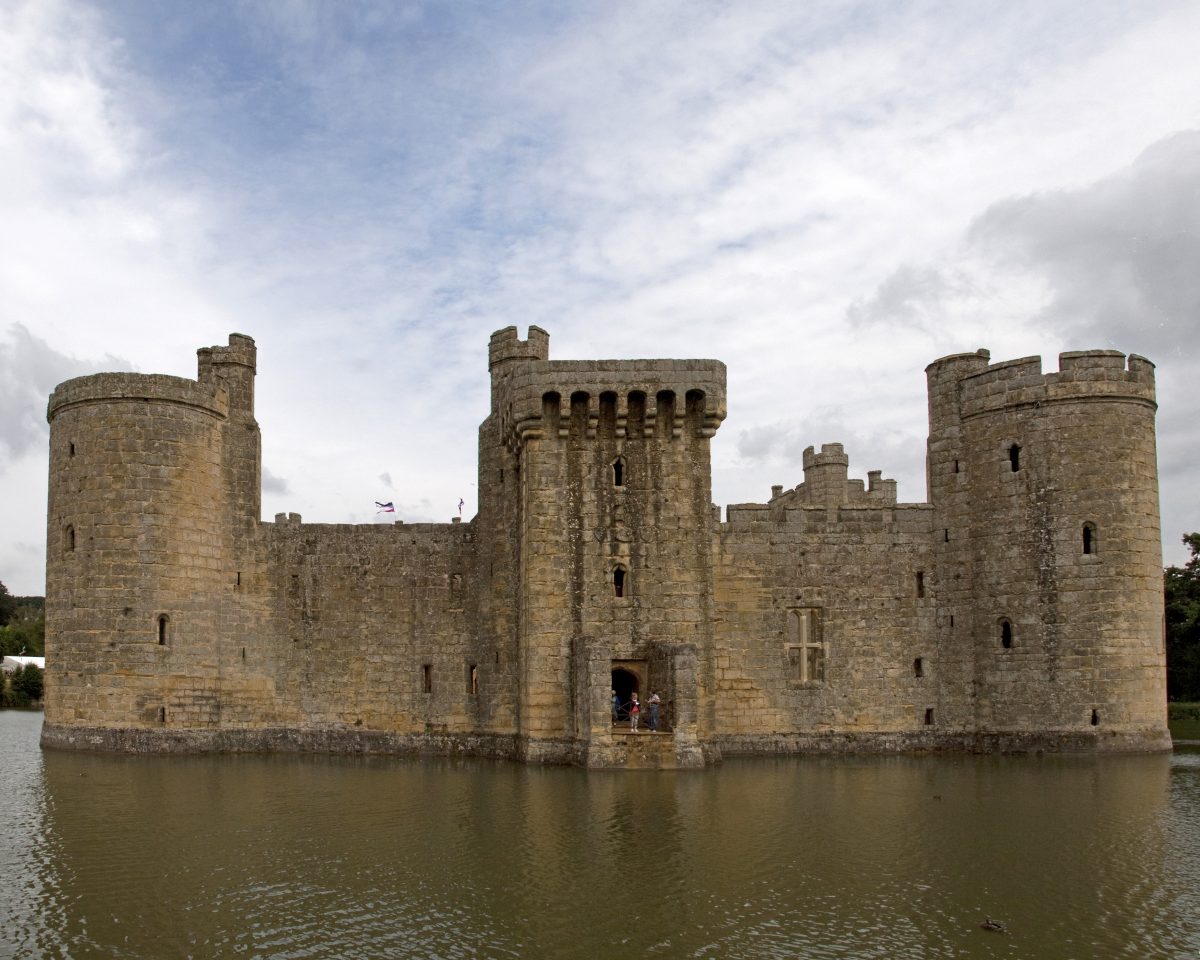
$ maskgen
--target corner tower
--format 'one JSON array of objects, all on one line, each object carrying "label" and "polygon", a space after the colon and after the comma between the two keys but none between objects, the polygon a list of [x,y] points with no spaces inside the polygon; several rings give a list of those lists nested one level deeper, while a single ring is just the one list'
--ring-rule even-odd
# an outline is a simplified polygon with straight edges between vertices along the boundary
[{"label": "corner tower", "polygon": [[1165,720],[1165,664],[1162,630],[1161,556],[1154,421],[1156,411],[1153,364],[1141,357],[1110,351],[1063,353],[1058,372],[1043,374],[1037,356],[993,365],[984,351],[939,360],[928,368],[930,413],[929,482],[935,513],[935,543],[949,626],[943,625],[948,659],[958,664],[952,701],[957,722],[1000,744],[1017,746],[1041,736],[1102,749],[1154,749],[1170,745]]},{"label": "corner tower", "polygon": [[220,645],[228,591],[228,570],[237,537],[257,518],[258,430],[253,414],[254,342],[235,333],[227,346],[200,350],[198,379],[128,373],[99,374],[67,381],[56,389],[49,400],[50,448],[47,577],[48,687],[45,740],[64,722],[78,727],[127,728],[181,724],[199,728],[219,723]]}]

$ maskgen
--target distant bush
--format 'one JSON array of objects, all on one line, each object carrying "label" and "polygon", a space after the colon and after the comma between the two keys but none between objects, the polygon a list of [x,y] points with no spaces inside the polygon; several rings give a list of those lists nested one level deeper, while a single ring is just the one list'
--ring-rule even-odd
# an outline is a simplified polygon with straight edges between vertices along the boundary
[{"label": "distant bush", "polygon": [[1187,721],[1200,723],[1200,703],[1190,702],[1170,702],[1168,705],[1168,717],[1169,721]]},{"label": "distant bush", "polygon": [[44,656],[45,616],[43,597],[15,597],[10,594],[4,584],[0,581],[0,655],[13,655]]},{"label": "distant bush", "polygon": [[4,626],[0,626],[0,655],[13,656],[17,655],[44,656],[45,620],[40,618],[29,620],[15,620]]},{"label": "distant bush", "polygon": [[0,707],[23,708],[32,707],[42,700],[44,693],[44,672],[34,664],[27,664],[23,667],[11,673],[5,673],[0,681]]}]

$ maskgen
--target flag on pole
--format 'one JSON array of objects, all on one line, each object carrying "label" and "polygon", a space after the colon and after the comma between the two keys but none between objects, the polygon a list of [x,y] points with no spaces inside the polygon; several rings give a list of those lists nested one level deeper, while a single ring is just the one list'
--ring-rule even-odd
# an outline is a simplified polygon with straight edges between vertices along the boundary
[{"label": "flag on pole", "polygon": [[377,513],[388,512],[396,512],[392,502],[380,503],[382,502],[375,501],[377,508]]}]

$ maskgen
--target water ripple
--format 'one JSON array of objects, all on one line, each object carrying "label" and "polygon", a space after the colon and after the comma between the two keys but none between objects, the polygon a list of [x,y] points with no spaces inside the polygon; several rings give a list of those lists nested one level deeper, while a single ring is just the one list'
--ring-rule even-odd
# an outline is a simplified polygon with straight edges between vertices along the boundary
[{"label": "water ripple", "polygon": [[[0,805],[7,829],[0,838],[0,957],[450,958],[593,957],[610,953],[689,958],[998,958],[1185,957],[1200,954],[1200,835],[1200,752],[1145,758],[862,758],[731,762],[700,774],[628,774],[466,762],[294,757],[121,758],[38,752],[36,718],[0,713],[0,762],[7,778]],[[980,929],[989,916],[1005,924],[1003,934]]]}]

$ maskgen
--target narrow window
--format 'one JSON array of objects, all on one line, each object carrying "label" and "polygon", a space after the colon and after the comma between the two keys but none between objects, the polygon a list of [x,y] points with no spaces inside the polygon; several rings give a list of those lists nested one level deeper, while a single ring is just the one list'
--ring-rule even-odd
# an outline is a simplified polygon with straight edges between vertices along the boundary
[{"label": "narrow window", "polygon": [[1090,724],[1093,726],[1098,726],[1100,722],[1100,718],[1098,710],[1094,709],[1091,712]]},{"label": "narrow window", "polygon": [[432,693],[432,664],[424,664],[422,667],[422,689],[424,693],[428,694]]},{"label": "narrow window", "polygon": [[241,576],[240,571],[237,571],[235,578],[235,586],[240,588],[241,584]]},{"label": "narrow window", "polygon": [[916,571],[916,596],[919,598],[924,598],[925,594],[924,574],[923,571]]},{"label": "narrow window", "polygon": [[165,706],[160,706],[158,709],[158,722],[165,724],[166,720],[166,711]]},{"label": "narrow window", "polygon": [[950,542],[949,532],[948,528],[944,528],[944,542]]},{"label": "narrow window", "polygon": [[924,715],[924,725],[933,725],[934,721],[934,708],[926,708]]},{"label": "narrow window", "polygon": [[169,635],[169,619],[167,615],[163,614],[158,616],[157,621],[157,641],[158,645],[166,645]]},{"label": "narrow window", "polygon": [[76,448],[74,442],[70,442],[69,447],[69,457],[74,457],[76,454]]},{"label": "narrow window", "polygon": [[957,474],[960,472],[960,465],[959,460],[955,459],[954,462],[954,473]]},{"label": "narrow window", "polygon": [[619,598],[624,596],[626,576],[626,572],[624,568],[618,567],[613,571],[613,583],[615,596]]},{"label": "narrow window", "polygon": [[820,682],[824,680],[824,655],[823,648],[818,644],[813,644],[805,649],[805,668],[806,680],[810,682]]},{"label": "narrow window", "polygon": [[613,485],[616,487],[624,487],[624,463],[623,458],[619,458],[612,463],[613,479]]},{"label": "narrow window", "polygon": [[1020,457],[1021,449],[1019,445],[1014,443],[1009,449],[1009,459],[1012,472],[1018,472],[1020,469]]},{"label": "narrow window", "polygon": [[1088,522],[1083,525],[1082,532],[1082,538],[1083,554],[1090,555],[1097,553],[1096,529],[1095,524]]},{"label": "narrow window", "polygon": [[468,694],[474,696],[478,694],[478,669],[476,664],[468,664],[467,689]]},{"label": "narrow window", "polygon": [[1013,635],[1011,623],[1006,619],[1001,621],[1001,640],[1003,649],[1011,649],[1013,645]]},{"label": "narrow window", "polygon": [[949,617],[949,625],[952,630],[955,625],[955,619],[953,613]]},{"label": "narrow window", "polygon": [[914,659],[913,664],[914,676],[920,678],[924,676],[924,671],[923,658],[918,657]]},{"label": "narrow window", "polygon": [[788,677],[791,682],[798,684],[803,682],[803,662],[802,660],[803,652],[801,648],[797,646],[790,646],[787,648],[788,668]]},{"label": "narrow window", "polygon": [[73,552],[76,547],[75,531],[72,525],[67,525],[64,530],[64,537],[63,544],[66,552]]}]

